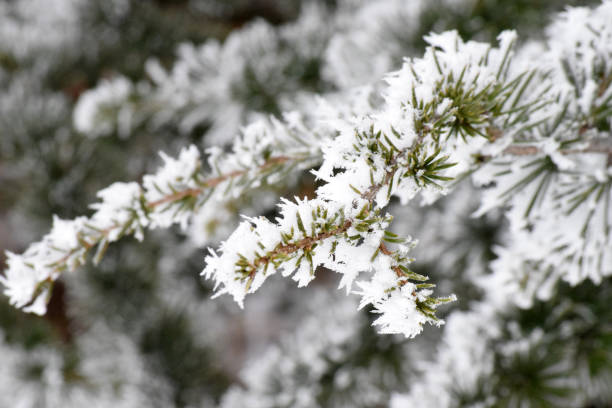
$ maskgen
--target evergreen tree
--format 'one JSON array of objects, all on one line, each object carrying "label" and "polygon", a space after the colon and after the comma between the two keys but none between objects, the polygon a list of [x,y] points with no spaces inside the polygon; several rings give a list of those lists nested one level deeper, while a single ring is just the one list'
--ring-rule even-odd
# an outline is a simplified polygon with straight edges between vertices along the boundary
[{"label": "evergreen tree", "polygon": [[26,407],[134,406],[185,407],[290,407],[533,406],[604,407],[612,404],[612,336],[607,304],[612,263],[612,136],[612,3],[450,0],[150,1],[22,0],[0,4],[0,240],[7,251],[1,280],[8,301],[0,305],[0,346],[5,359],[0,375],[0,405]]}]

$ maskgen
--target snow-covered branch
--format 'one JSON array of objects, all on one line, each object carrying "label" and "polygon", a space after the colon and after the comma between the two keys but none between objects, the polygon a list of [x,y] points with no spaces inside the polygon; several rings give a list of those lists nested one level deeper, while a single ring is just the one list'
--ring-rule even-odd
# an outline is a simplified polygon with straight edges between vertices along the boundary
[{"label": "snow-covered branch", "polygon": [[216,252],[211,249],[203,274],[216,282],[218,294],[229,293],[241,306],[247,293],[255,292],[272,273],[281,272],[305,287],[321,265],[342,274],[340,287],[361,295],[361,308],[369,304],[380,316],[374,323],[383,332],[415,337],[426,323],[440,324],[434,309],[455,297],[435,298],[427,277],[411,272],[408,252],[415,241],[389,232],[393,216],[386,211],[391,200],[398,199],[403,205],[418,196],[428,205],[444,194],[450,194],[457,183],[468,175],[485,190],[477,215],[502,208],[510,222],[505,245],[497,249],[498,258],[490,265],[495,275],[517,291],[516,301],[527,306],[535,297],[546,298],[560,278],[575,284],[589,278],[596,282],[611,274],[612,181],[610,135],[612,104],[612,28],[612,2],[606,1],[596,9],[570,9],[551,26],[547,44],[530,44],[516,50],[516,33],[508,31],[499,34],[499,47],[472,41],[464,42],[455,31],[426,36],[429,45],[422,58],[406,59],[401,69],[386,76],[380,103],[370,104],[369,93],[363,89],[326,96],[327,102],[301,104],[304,112],[285,114],[282,119],[260,119],[245,127],[229,153],[218,147],[210,147],[206,172],[195,147],[184,149],[176,160],[163,155],[165,166],[139,183],[117,183],[100,192],[93,216],[64,221],[56,218],[51,232],[22,255],[10,254],[3,282],[13,305],[42,314],[52,283],[62,272],[81,266],[90,250],[96,247],[98,260],[108,244],[128,234],[142,240],[143,230],[180,224],[185,229],[199,213],[213,218],[216,209],[265,185],[280,183],[287,174],[319,168],[313,172],[321,182],[312,199],[281,200],[276,220],[259,217],[246,218]]},{"label": "snow-covered branch", "polygon": [[[54,219],[53,228],[41,241],[33,244],[21,255],[8,253],[8,266],[2,279],[6,293],[17,307],[40,314],[44,313],[52,284],[64,271],[73,270],[84,263],[89,252],[95,248],[94,263],[100,260],[109,244],[127,235],[132,235],[142,241],[145,228],[166,228],[178,223],[185,229],[204,206],[222,208],[225,203],[264,183],[278,183],[286,173],[309,168],[320,159],[319,138],[323,137],[324,126],[319,127],[322,134],[307,132],[298,114],[287,114],[285,122],[274,119],[254,123],[243,130],[243,136],[235,142],[232,152],[226,153],[214,148],[209,151],[209,172],[203,173],[199,150],[194,145],[182,150],[176,160],[162,153],[164,164],[155,174],[143,176],[143,183],[115,183],[98,193],[101,201],[91,206],[96,212],[90,217],[79,217],[73,220]],[[207,208],[208,217],[214,217],[214,212]]]},{"label": "snow-covered branch", "polygon": [[[418,283],[428,278],[414,273],[406,266],[412,261],[407,255],[409,241],[390,234],[387,230],[392,217],[382,212],[394,195],[406,202],[421,192],[439,193],[457,175],[470,169],[473,163],[465,159],[491,142],[486,130],[519,113],[525,115],[536,103],[526,104],[523,109],[504,111],[504,105],[521,88],[523,75],[510,79],[507,73],[514,36],[509,33],[503,34],[501,48],[491,49],[483,44],[461,42],[455,32],[429,38],[432,45],[423,59],[407,62],[403,70],[390,77],[387,104],[381,111],[337,124],[341,134],[325,147],[323,164],[315,174],[326,183],[317,189],[317,199],[283,203],[276,224],[260,217],[247,219],[222,246],[222,254],[208,256],[204,275],[215,279],[221,293],[229,293],[242,305],[245,294],[256,291],[268,276],[279,270],[294,277],[302,287],[312,280],[316,267],[321,265],[344,274],[339,287],[349,290],[360,272],[372,272],[370,280],[359,281],[357,293],[362,296],[362,306],[370,303],[381,316],[374,324],[380,325],[382,332],[403,334],[410,338],[421,332],[423,323],[440,323],[434,313],[436,306],[454,298],[432,298],[431,284]],[[464,63],[456,73],[451,64],[460,55]],[[389,250],[383,241],[401,244],[397,250]],[[510,133],[515,128],[508,126],[504,129]]]}]

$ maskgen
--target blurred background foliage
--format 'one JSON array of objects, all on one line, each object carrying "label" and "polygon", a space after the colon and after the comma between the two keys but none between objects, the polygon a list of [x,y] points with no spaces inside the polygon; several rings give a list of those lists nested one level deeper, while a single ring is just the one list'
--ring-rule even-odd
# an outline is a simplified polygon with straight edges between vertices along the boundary
[{"label": "blurred background foliage", "polygon": [[[78,406],[81,397],[95,405],[182,407],[239,406],[251,398],[262,406],[385,407],[392,392],[406,390],[416,372],[414,362],[434,355],[441,330],[432,328],[414,342],[375,334],[368,311],[343,314],[337,323],[352,334],[340,339],[334,354],[327,343],[308,342],[323,363],[318,370],[308,365],[285,368],[300,353],[290,336],[308,336],[308,323],[323,307],[312,302],[331,303],[337,279],[323,270],[312,288],[297,291],[293,283],[279,279],[252,298],[243,312],[227,299],[210,300],[211,286],[199,277],[205,252],[176,231],[150,232],[143,243],[127,240],[112,247],[101,264],[64,277],[53,294],[46,317],[29,316],[0,301],[0,328],[6,368],[0,371],[0,392],[2,406],[37,407]],[[169,72],[179,59],[179,45],[223,40],[254,23],[266,25],[279,40],[266,62],[256,53],[244,56],[242,76],[233,82],[231,99],[244,114],[237,115],[230,127],[237,130],[252,114],[278,114],[293,104],[288,102],[297,91],[324,93],[340,90],[345,85],[326,73],[325,52],[332,34],[312,46],[312,50],[296,50],[290,34],[282,34],[313,2],[320,8],[321,32],[338,8],[349,9],[359,1],[269,0],[10,0],[0,4],[0,248],[19,253],[49,230],[53,214],[69,219],[86,212],[97,191],[115,181],[137,180],[160,163],[158,150],[172,154],[191,142],[205,147],[212,120],[184,128],[180,111],[167,117],[160,126],[151,126],[146,117],[129,129],[129,138],[113,127],[106,137],[87,137],[73,125],[74,106],[85,91],[121,75],[136,84],[143,81],[150,87],[129,101],[135,106],[146,106],[153,87],[147,65],[153,58]],[[599,287],[584,283],[576,288],[562,287],[553,301],[504,317],[504,334],[492,346],[496,375],[482,381],[482,389],[467,396],[457,390],[457,406],[484,403],[494,394],[500,406],[611,406],[612,336],[608,282]],[[451,308],[465,310],[482,295],[471,282],[474,275],[484,274],[501,226],[500,218],[470,219],[475,206],[472,190],[467,186],[454,201],[442,200],[433,207],[397,209],[397,229],[422,238],[416,253],[416,272],[425,271],[444,293],[456,292],[461,300]],[[523,40],[539,39],[550,16],[565,6],[595,3],[590,1],[534,0],[433,0],[422,4],[405,0],[405,14],[418,13],[409,24],[385,27],[387,38],[393,38],[392,69],[406,56],[418,55],[424,48],[423,34],[456,28],[464,38],[492,41],[502,29],[515,28]],[[260,369],[262,381],[272,381],[279,372],[295,380],[278,380],[275,387],[256,388],[247,371],[266,365],[252,358],[269,355],[271,346],[277,358],[269,357],[270,370]],[[308,195],[314,186],[311,176],[276,195]],[[531,339],[521,353],[502,352],[504,344]],[[286,400],[263,398],[267,395],[286,395]],[[275,75],[261,75],[267,63]],[[300,392],[308,394],[312,400],[300,400]],[[289,60],[274,62],[277,54]]]}]

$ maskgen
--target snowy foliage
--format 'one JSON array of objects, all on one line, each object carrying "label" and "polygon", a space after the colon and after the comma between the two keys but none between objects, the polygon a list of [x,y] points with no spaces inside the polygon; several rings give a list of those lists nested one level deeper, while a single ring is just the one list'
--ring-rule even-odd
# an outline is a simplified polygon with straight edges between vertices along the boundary
[{"label": "snowy foliage", "polygon": [[342,88],[358,86],[379,80],[386,73],[390,71],[401,61],[397,59],[410,54],[414,51],[407,46],[419,30],[419,20],[425,10],[425,2],[420,0],[412,1],[409,9],[403,0],[386,0],[377,2],[357,1],[353,2],[349,1],[340,2],[336,18],[338,26],[325,51],[325,64],[323,74],[326,79]]},{"label": "snowy foliage", "polygon": [[[495,43],[463,39],[457,30],[426,34],[424,53],[414,45],[432,6],[426,2],[344,0],[333,6],[309,2],[296,20],[276,27],[260,19],[231,32],[224,40],[178,46],[174,64],[149,59],[146,80],[114,75],[81,94],[72,112],[72,126],[89,142],[103,142],[113,134],[126,143],[138,131],[180,134],[179,143],[204,135],[201,144],[181,148],[175,156],[161,152],[160,166],[137,182],[116,182],[99,191],[90,215],[66,220],[55,215],[51,231],[20,254],[7,251],[6,269],[0,279],[11,304],[27,312],[45,315],[54,284],[62,275],[84,265],[89,257],[98,265],[110,244],[131,235],[140,243],[151,230],[178,227],[188,238],[186,246],[176,245],[179,258],[192,245],[208,248],[200,269],[218,297],[226,294],[247,311],[272,276],[290,277],[300,288],[313,284],[330,270],[339,274],[338,289],[359,299],[332,300],[318,295],[309,300],[308,317],[275,346],[253,359],[219,404],[223,407],[311,407],[326,401],[341,406],[358,406],[353,402],[323,398],[325,380],[339,389],[361,388],[362,405],[384,404],[391,391],[379,392],[368,370],[347,372],[366,319],[356,309],[374,313],[370,324],[393,341],[410,338],[420,359],[398,364],[397,372],[414,371],[402,388],[395,379],[385,384],[396,389],[390,406],[529,406],[532,397],[544,406],[584,406],[605,394],[608,372],[579,362],[589,346],[578,341],[563,346],[558,340],[577,336],[605,344],[610,334],[591,322],[606,318],[602,297],[612,271],[612,24],[612,1],[606,0],[593,8],[569,8],[553,18],[542,40],[530,41],[513,31],[501,31]],[[0,67],[0,83],[10,91],[0,99],[0,113],[54,122],[71,115],[67,97],[49,92],[33,102],[19,90],[38,85],[25,74],[10,85]],[[102,375],[98,401],[128,401],[133,405],[146,405],[149,397],[142,393],[142,361],[91,362],[102,373],[127,370],[125,391],[106,386],[114,374]],[[24,61],[53,47],[70,47],[78,2],[59,2],[68,7],[65,35],[11,49],[11,41],[0,42],[0,48]],[[196,296],[165,272],[159,284],[171,289],[159,299],[171,308]],[[539,399],[507,379],[527,367],[537,375],[533,382],[552,393]],[[90,394],[57,385],[67,395],[36,394],[22,406],[34,406],[39,399],[83,402]],[[192,318],[214,319],[200,302],[185,311]],[[50,352],[44,378],[59,378],[56,357]],[[473,1],[442,1],[456,12],[476,6]],[[38,19],[15,6],[1,6],[0,14],[16,13],[26,19]],[[428,345],[428,325],[442,327],[439,342]],[[0,152],[18,149],[17,137],[0,142]],[[486,243],[470,237],[473,228],[485,228]],[[530,313],[537,309],[551,315],[532,324]],[[129,354],[130,340],[124,339],[115,354]],[[15,115],[13,101],[22,99],[27,107]],[[162,264],[172,270],[172,257],[166,254]],[[13,36],[18,25],[0,28]],[[312,174],[315,179],[306,189],[302,183]],[[160,382],[160,401],[169,398]],[[413,354],[400,347],[402,358]],[[574,304],[583,308],[569,313]]]},{"label": "snowy foliage", "polygon": [[[482,185],[496,183],[486,190],[478,215],[501,204],[512,207],[506,214],[510,224],[509,243],[497,250],[499,258],[491,265],[494,271],[506,277],[509,284],[516,286],[521,304],[528,305],[534,297],[545,299],[549,297],[556,281],[561,278],[575,285],[586,279],[598,282],[612,272],[611,210],[610,135],[612,93],[609,57],[612,53],[610,38],[612,32],[608,23],[612,17],[612,3],[605,2],[595,10],[575,9],[565,12],[549,29],[548,50],[541,56],[548,79],[545,83],[550,89],[547,103],[538,114],[538,125],[530,129],[524,129],[518,144],[508,147],[504,154],[486,164],[476,175],[477,182]],[[534,50],[526,50],[526,56],[533,55]]]},{"label": "snowy foliage", "polygon": [[[132,84],[126,79],[121,77],[111,80],[107,80],[97,86],[94,90],[86,92],[80,97],[79,102],[74,111],[74,125],[77,130],[89,136],[93,136],[110,133],[113,129],[114,125],[112,121],[105,120],[107,115],[103,115],[105,111],[116,109],[120,111],[117,113],[118,119],[118,127],[117,131],[121,136],[126,137],[129,133],[130,127],[131,113],[128,105],[124,103],[126,99],[132,92]],[[101,115],[98,121],[96,115]]]},{"label": "snowy foliage", "polygon": [[360,320],[355,318],[355,305],[350,301],[332,302],[319,293],[314,297],[316,305],[325,306],[322,316],[311,316],[301,323],[298,332],[284,338],[283,344],[272,346],[248,365],[242,374],[247,390],[236,387],[227,392],[221,405],[225,408],[242,407],[247,406],[255,408],[276,406],[281,407],[311,407],[317,404],[316,398],[319,391],[317,386],[327,371],[330,364],[343,360],[350,351],[346,344],[350,339],[359,334]]},{"label": "snowy foliage", "polygon": [[[291,95],[305,87],[313,74],[307,71],[315,69],[329,34],[325,26],[325,11],[320,7],[306,7],[298,22],[276,29],[263,21],[257,21],[229,35],[222,44],[214,39],[200,46],[182,44],[177,51],[178,60],[170,71],[166,71],[157,60],[149,60],[146,67],[150,82],[134,84],[123,78],[105,81],[86,93],[79,101],[75,111],[74,121],[78,129],[90,136],[104,136],[118,130],[120,135],[128,135],[131,128],[141,124],[153,130],[177,121],[179,133],[188,133],[199,127],[208,127],[206,142],[209,146],[229,142],[243,124],[256,120],[258,112],[278,114],[283,110],[291,110],[292,104],[288,103],[281,108],[271,95]],[[274,85],[278,88],[261,92],[262,88]]]},{"label": "snowy foliage", "polygon": [[1,392],[0,401],[4,406],[27,408],[46,406],[80,407],[87,405],[100,408],[109,406],[128,407],[144,405],[151,406],[162,406],[169,403],[168,386],[151,377],[143,361],[139,360],[134,350],[135,346],[131,340],[102,326],[98,326],[90,329],[80,337],[78,347],[81,360],[78,365],[71,364],[70,357],[50,348],[40,347],[30,350],[3,340],[0,346],[3,358],[0,387]]},{"label": "snowy foliage", "polygon": [[[56,220],[52,232],[22,256],[11,254],[4,282],[14,305],[42,314],[49,287],[63,269],[73,269],[82,263],[87,250],[97,244],[100,255],[108,243],[133,232],[141,239],[143,227],[167,227],[178,222],[185,229],[194,213],[209,201],[222,202],[226,195],[237,197],[265,181],[273,183],[281,168],[308,168],[322,158],[322,165],[314,174],[325,183],[317,189],[317,199],[280,203],[280,216],[275,223],[259,217],[245,219],[221,247],[221,253],[207,257],[204,275],[215,280],[220,293],[230,293],[241,306],[246,293],[255,292],[268,276],[279,270],[305,287],[313,278],[320,265],[343,274],[339,287],[362,295],[361,307],[371,303],[381,315],[375,322],[385,332],[416,336],[425,322],[440,324],[434,313],[436,306],[453,298],[432,298],[431,284],[419,283],[428,279],[409,270],[408,241],[387,231],[392,217],[383,211],[393,196],[406,203],[421,193],[425,204],[450,191],[449,181],[472,171],[480,185],[496,184],[486,191],[480,213],[510,201],[511,238],[522,245],[536,239],[538,253],[522,254],[520,248],[499,249],[500,257],[494,263],[519,286],[538,289],[538,296],[546,296],[551,285],[537,283],[555,280],[560,260],[571,269],[559,274],[575,284],[586,277],[597,280],[608,273],[607,239],[610,192],[606,150],[596,150],[591,141],[598,138],[599,115],[609,101],[605,66],[607,50],[596,48],[592,39],[573,53],[592,55],[587,66],[572,63],[571,52],[552,42],[540,67],[514,56],[515,33],[502,32],[498,49],[483,43],[463,42],[454,31],[426,37],[430,46],[422,58],[407,60],[400,70],[387,76],[388,88],[381,90],[385,104],[368,112],[325,119],[322,132],[317,130],[320,112],[306,125],[297,113],[286,115],[284,123],[275,119],[258,121],[245,128],[229,155],[210,149],[210,177],[201,176],[199,153],[194,146],[181,152],[177,160],[163,155],[164,165],[155,175],[144,176],[142,189],[136,184],[115,184],[99,194],[103,202],[94,206],[97,211],[89,220],[82,217],[72,221]],[[577,25],[574,14],[582,14],[584,35],[609,37],[605,23],[612,10],[609,1],[590,14],[580,10],[566,13],[552,29],[577,37],[577,29],[565,30],[563,24]],[[511,268],[522,260],[539,266],[542,278],[518,279]],[[578,81],[586,82],[585,89],[598,89],[573,100]],[[558,217],[569,215],[572,222],[557,234]],[[357,280],[357,290],[352,285],[362,272],[371,272],[370,280]],[[567,86],[553,87],[551,81],[565,76]],[[595,156],[576,172],[585,155]],[[396,249],[388,249],[383,241],[400,244]]]},{"label": "snowy foliage", "polygon": [[[54,50],[60,47],[72,48],[78,40],[77,36],[79,21],[79,8],[84,3],[80,0],[54,0],[50,2],[38,0],[27,0],[18,2],[5,2],[0,5],[0,15],[4,17],[2,26],[0,30],[0,49],[11,53],[17,60],[32,59],[38,56],[51,54]],[[62,29],[58,30],[56,25],[61,25]],[[5,18],[13,15],[17,18]],[[47,12],[41,13],[43,7]]]}]

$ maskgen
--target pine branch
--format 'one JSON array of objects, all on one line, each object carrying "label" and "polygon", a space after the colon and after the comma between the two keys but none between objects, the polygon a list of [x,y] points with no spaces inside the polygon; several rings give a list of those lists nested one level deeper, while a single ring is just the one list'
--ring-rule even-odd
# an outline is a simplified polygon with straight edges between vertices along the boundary
[{"label": "pine branch", "polygon": [[[38,313],[43,313],[53,282],[65,271],[76,269],[85,263],[90,250],[97,247],[94,259],[95,265],[101,260],[109,244],[127,235],[136,235],[137,239],[142,240],[144,228],[166,227],[179,222],[184,228],[196,212],[206,204],[221,206],[231,195],[221,187],[232,186],[234,194],[246,194],[257,181],[270,180],[271,176],[311,166],[317,159],[318,144],[309,145],[305,140],[319,140],[315,137],[306,135],[304,139],[296,136],[295,132],[277,121],[272,121],[273,127],[263,127],[258,123],[246,129],[244,138],[239,140],[238,146],[244,146],[246,142],[257,144],[262,131],[274,132],[278,137],[267,141],[278,150],[288,154],[269,155],[266,144],[258,143],[261,157],[257,157],[258,152],[253,152],[253,166],[247,168],[234,158],[240,153],[211,156],[213,171],[209,177],[202,176],[199,152],[194,146],[181,152],[177,160],[161,154],[166,164],[157,174],[144,176],[142,186],[135,183],[115,183],[98,194],[103,201],[92,206],[98,211],[88,219],[84,217],[71,221],[55,220],[53,229],[41,242],[32,244],[22,257],[8,252],[8,267],[1,279],[11,300],[16,306]],[[34,275],[38,277],[24,286],[22,280]],[[57,244],[68,240],[68,244]]]},{"label": "pine branch", "polygon": [[[546,254],[562,254],[544,258],[519,246],[499,255],[499,262],[509,257],[524,258],[546,272],[537,278],[546,282],[563,260],[572,266],[568,279],[578,283],[587,274],[608,274],[609,252],[611,174],[609,168],[611,146],[606,138],[593,139],[593,134],[609,128],[610,80],[606,74],[588,78],[592,66],[602,66],[595,51],[574,49],[593,46],[597,41],[568,41],[551,47],[544,65],[529,60],[514,64],[516,35],[506,31],[499,36],[500,47],[461,40],[455,31],[427,37],[430,46],[422,58],[408,60],[399,71],[389,74],[382,107],[354,112],[353,106],[367,105],[345,98],[337,109],[325,106],[322,112],[308,113],[306,118],[288,115],[283,122],[274,119],[249,125],[230,153],[210,149],[210,173],[203,176],[196,148],[185,149],[177,160],[164,156],[165,165],[157,174],[144,176],[142,184],[117,184],[103,191],[94,216],[68,222],[57,220],[51,233],[21,256],[9,254],[9,266],[4,283],[13,303],[39,312],[44,311],[43,290],[64,271],[82,265],[89,250],[97,245],[99,259],[109,243],[131,233],[141,240],[144,229],[189,224],[196,213],[227,202],[228,197],[240,197],[263,184],[277,182],[290,171],[307,170],[322,162],[315,175],[323,181],[313,200],[280,203],[280,216],[274,223],[262,218],[247,218],[221,246],[220,255],[212,250],[203,274],[216,281],[217,294],[229,293],[241,306],[246,294],[256,291],[271,274],[279,271],[305,286],[313,279],[316,268],[321,265],[343,274],[341,286],[362,296],[361,307],[372,305],[382,332],[416,336],[424,323],[441,324],[434,313],[437,306],[453,298],[434,298],[426,277],[408,270],[410,240],[393,236],[387,231],[393,216],[384,212],[393,196],[405,203],[420,195],[429,203],[452,190],[454,180],[472,172],[481,184],[489,186],[479,212],[510,205],[512,239],[520,238],[535,248],[546,247],[543,241],[552,239],[555,246]],[[516,278],[516,271],[505,270],[498,273],[514,277],[513,284],[533,288],[535,282]],[[585,24],[584,35],[596,37],[606,24]],[[572,217],[572,230],[568,235],[559,229],[560,217]],[[608,155],[587,162],[579,157],[587,153]],[[591,55],[594,61],[568,59],[568,55]],[[356,281],[357,290],[350,289],[361,272],[369,272],[369,279]],[[568,85],[557,90],[554,83],[564,77]],[[398,245],[390,249],[384,242]]]},{"label": "pine branch", "polygon": [[[362,307],[370,303],[381,316],[374,324],[382,326],[381,332],[401,333],[411,338],[421,331],[423,323],[441,324],[435,315],[435,307],[455,298],[430,298],[432,284],[418,283],[428,279],[411,271],[406,267],[412,260],[406,256],[407,248],[400,246],[409,242],[404,239],[387,239],[400,244],[399,249],[392,251],[382,242],[391,217],[382,213],[391,196],[407,190],[413,194],[427,188],[443,188],[440,184],[454,179],[443,174],[455,165],[448,159],[452,153],[442,141],[457,134],[467,143],[480,137],[477,129],[509,115],[490,101],[505,88],[516,92],[520,80],[508,86],[504,82],[487,85],[466,80],[479,77],[470,70],[478,70],[482,66],[467,64],[459,78],[441,68],[444,55],[437,56],[432,47],[428,60],[438,66],[439,76],[429,85],[444,96],[429,101],[419,100],[413,93],[412,102],[405,108],[407,116],[413,114],[418,118],[413,129],[402,129],[402,134],[390,126],[389,134],[376,128],[385,126],[374,122],[368,127],[353,123],[327,147],[322,167],[316,174],[327,183],[317,190],[317,199],[294,203],[281,203],[281,216],[275,224],[260,218],[246,220],[222,246],[221,256],[211,250],[203,274],[217,281],[218,294],[229,293],[242,306],[245,294],[255,292],[270,274],[282,269],[285,275],[293,274],[301,287],[313,279],[315,269],[319,264],[345,274],[340,285],[349,289],[356,275],[345,270],[373,270],[371,280],[359,282]],[[506,41],[493,63],[483,69],[502,71],[509,60],[501,57],[512,42]],[[449,126],[457,120],[458,115],[461,119],[461,126]],[[416,81],[420,81],[415,71],[410,70]],[[363,264],[357,260],[366,255],[367,259]],[[460,51],[456,50],[445,50],[451,55]],[[334,168],[343,168],[342,172],[335,172]]]}]

